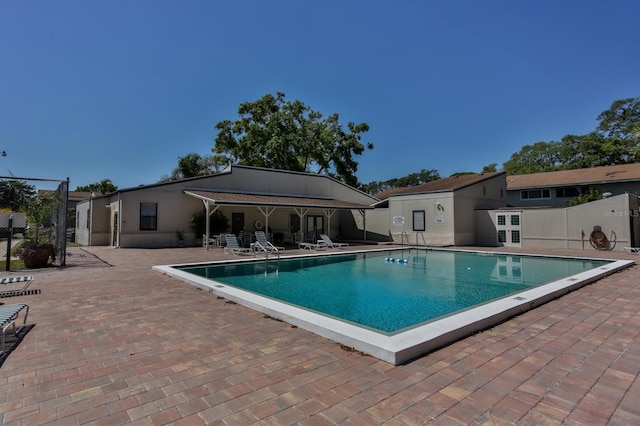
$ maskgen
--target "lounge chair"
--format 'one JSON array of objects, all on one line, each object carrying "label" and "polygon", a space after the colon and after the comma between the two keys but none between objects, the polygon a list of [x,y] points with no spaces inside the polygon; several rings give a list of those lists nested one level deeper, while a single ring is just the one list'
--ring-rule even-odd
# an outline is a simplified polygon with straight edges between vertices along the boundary
[{"label": "lounge chair", "polygon": [[624,247],[624,250],[629,254],[640,254],[640,247]]},{"label": "lounge chair", "polygon": [[[6,331],[9,327],[13,327],[14,334],[18,335],[26,325],[29,307],[25,304],[13,304],[11,305],[0,306],[0,327],[2,327],[2,337],[0,349],[0,354],[5,353],[5,341]],[[15,322],[22,310],[25,310],[23,325],[16,330]]]},{"label": "lounge chair", "polygon": [[22,284],[22,287],[8,290],[4,290],[0,291],[0,297],[10,297],[23,295],[27,289],[34,280],[34,276],[16,276],[10,277],[0,278],[0,285],[18,284]]},{"label": "lounge chair", "polygon": [[323,243],[298,242],[298,247],[301,249],[318,250],[322,250],[327,248],[327,246]]},{"label": "lounge chair", "polygon": [[268,240],[264,231],[256,231],[255,233],[256,241],[252,245],[254,251],[275,252],[283,251],[286,249],[283,247],[279,247],[275,246],[270,242]]},{"label": "lounge chair", "polygon": [[320,234],[321,239],[324,244],[328,247],[331,248],[335,248],[346,247],[350,245],[347,243],[334,243],[327,234]]},{"label": "lounge chair", "polygon": [[241,247],[238,243],[237,237],[233,234],[225,234],[225,239],[226,245],[224,249],[225,254],[232,254],[236,255],[253,253],[252,248]]}]

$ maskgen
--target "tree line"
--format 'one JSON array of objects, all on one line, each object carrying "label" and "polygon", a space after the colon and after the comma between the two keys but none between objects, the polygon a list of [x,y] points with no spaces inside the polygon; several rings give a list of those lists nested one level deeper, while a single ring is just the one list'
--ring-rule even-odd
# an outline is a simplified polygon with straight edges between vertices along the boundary
[{"label": "tree line", "polygon": [[[424,169],[404,176],[383,181],[359,182],[356,176],[358,165],[356,157],[374,148],[373,143],[361,140],[369,129],[369,124],[348,122],[346,126],[340,123],[339,115],[334,113],[326,117],[298,100],[287,101],[284,93],[278,92],[274,95],[268,94],[253,102],[243,102],[238,109],[238,118],[222,120],[215,125],[217,132],[211,154],[205,155],[190,153],[178,158],[178,165],[171,173],[160,178],[162,182],[207,175],[218,172],[233,164],[326,174],[370,194],[374,194],[392,188],[412,186],[439,179],[440,175],[436,169]],[[533,173],[640,162],[640,97],[617,100],[597,117],[598,124],[594,130],[585,135],[566,135],[558,141],[542,141],[523,146],[498,168],[497,162],[484,166],[481,172],[504,171],[510,175]],[[108,178],[96,183],[76,189],[104,193],[117,190]]]}]

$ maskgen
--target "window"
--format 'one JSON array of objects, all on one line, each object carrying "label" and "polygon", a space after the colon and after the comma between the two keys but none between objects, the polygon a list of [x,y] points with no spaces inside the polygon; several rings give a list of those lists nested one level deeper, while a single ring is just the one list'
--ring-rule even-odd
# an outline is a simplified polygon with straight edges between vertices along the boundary
[{"label": "window", "polygon": [[425,211],[423,210],[417,210],[413,211],[413,231],[425,231],[426,228],[425,223]]},{"label": "window", "polygon": [[512,215],[511,216],[511,224],[512,226],[516,226],[520,225],[520,216],[516,214]]},{"label": "window", "polygon": [[516,230],[512,230],[511,237],[511,242],[514,244],[519,244],[520,242],[520,231]]},{"label": "window", "polygon": [[157,203],[140,202],[140,230],[157,230]]},{"label": "window", "polygon": [[578,188],[574,187],[569,187],[571,188],[557,188],[556,191],[556,197],[559,198],[574,198],[579,196],[581,192]]},{"label": "window", "polygon": [[504,230],[499,230],[498,233],[498,241],[501,243],[505,243],[507,242],[506,235],[506,231]]},{"label": "window", "polygon": [[545,199],[549,199],[550,197],[550,190],[548,189],[540,189],[536,190],[527,190],[521,191],[521,198],[522,200]]},{"label": "window", "polygon": [[497,221],[499,226],[505,226],[506,224],[506,216],[504,215],[498,215],[497,217]]}]

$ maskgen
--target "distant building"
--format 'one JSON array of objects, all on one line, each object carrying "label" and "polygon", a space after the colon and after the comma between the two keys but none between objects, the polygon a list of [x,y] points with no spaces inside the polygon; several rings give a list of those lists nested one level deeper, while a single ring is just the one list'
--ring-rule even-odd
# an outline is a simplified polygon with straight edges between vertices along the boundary
[{"label": "distant building", "polygon": [[391,239],[395,242],[434,246],[469,245],[475,244],[476,227],[474,217],[475,210],[497,209],[506,206],[506,176],[503,171],[481,174],[464,174],[441,179],[416,186],[386,190],[375,196],[382,200],[375,204],[375,210],[366,211],[366,227],[368,236],[382,241]]},{"label": "distant building", "polygon": [[616,195],[628,193],[636,195],[640,194],[640,163],[629,164],[550,172],[518,175],[511,175],[507,177],[507,202],[509,206],[518,207],[566,207],[569,200],[589,191],[590,188],[594,188],[601,194]]}]

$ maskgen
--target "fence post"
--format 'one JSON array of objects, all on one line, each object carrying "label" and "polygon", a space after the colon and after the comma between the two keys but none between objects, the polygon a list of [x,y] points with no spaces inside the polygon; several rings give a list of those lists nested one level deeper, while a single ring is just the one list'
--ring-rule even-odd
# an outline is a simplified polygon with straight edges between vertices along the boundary
[{"label": "fence post", "polygon": [[11,215],[8,220],[8,234],[7,243],[6,264],[5,269],[6,271],[10,271],[11,249],[13,228],[12,230],[13,224],[13,216]]}]

